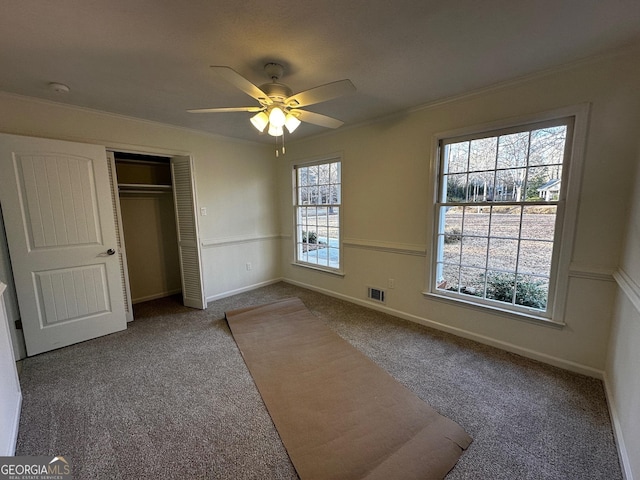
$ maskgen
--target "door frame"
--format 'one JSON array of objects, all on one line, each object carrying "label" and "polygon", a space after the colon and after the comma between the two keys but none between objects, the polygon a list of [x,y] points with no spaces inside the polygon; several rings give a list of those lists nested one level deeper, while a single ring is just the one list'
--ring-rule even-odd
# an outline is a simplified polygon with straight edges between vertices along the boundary
[{"label": "door frame", "polygon": [[[181,283],[183,287],[183,305],[193,308],[202,309],[207,309],[202,260],[202,248],[199,228],[197,192],[195,185],[195,171],[193,157],[187,152],[147,147],[141,149],[123,145],[112,145],[106,145],[107,156],[112,156],[116,153],[126,153],[143,155],[167,157],[171,159],[177,158],[189,160],[190,167],[189,171],[190,177],[188,182],[191,188],[191,193],[184,190],[185,184],[176,184],[172,168],[171,177],[174,199],[177,191],[193,196],[193,211],[195,243],[194,247],[198,262],[194,266],[198,270],[186,272],[192,276],[196,273],[200,281],[200,299],[194,298],[187,299],[184,294],[185,276],[183,257],[180,251],[180,261]],[[131,307],[131,296],[128,278],[124,237],[121,243],[123,263],[126,277],[123,287],[129,300],[129,304]],[[116,211],[116,223],[122,228],[122,222],[119,202],[117,180],[114,168],[114,174],[111,179],[118,203]],[[180,224],[174,200],[174,212],[176,216],[176,227],[178,231],[179,245],[181,236]],[[131,308],[131,318],[133,321],[133,312]]]}]

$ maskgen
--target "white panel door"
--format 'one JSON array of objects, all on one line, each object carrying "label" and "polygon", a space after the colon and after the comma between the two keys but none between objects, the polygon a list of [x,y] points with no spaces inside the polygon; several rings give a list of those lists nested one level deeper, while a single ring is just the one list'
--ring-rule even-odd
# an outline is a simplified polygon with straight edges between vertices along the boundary
[{"label": "white panel door", "polygon": [[113,209],[105,148],[100,146],[0,134],[0,197],[27,352],[29,356],[125,329],[126,323],[117,248]]}]

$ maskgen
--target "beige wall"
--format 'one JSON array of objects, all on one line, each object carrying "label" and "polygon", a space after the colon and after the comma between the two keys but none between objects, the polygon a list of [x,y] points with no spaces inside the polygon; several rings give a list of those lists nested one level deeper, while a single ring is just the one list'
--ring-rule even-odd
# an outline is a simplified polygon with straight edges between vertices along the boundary
[{"label": "beige wall", "polygon": [[136,303],[162,297],[181,291],[181,282],[177,235],[173,199],[171,192],[131,194],[120,193],[120,203],[131,295],[132,303]]},{"label": "beige wall", "polygon": [[[356,128],[338,130],[322,137],[288,144],[287,156],[279,162],[281,232],[289,236],[283,243],[283,272],[286,279],[359,302],[366,302],[366,285],[387,287],[389,278],[395,279],[395,289],[387,289],[387,311],[554,364],[600,377],[605,364],[615,286],[612,275],[616,268],[621,249],[621,236],[626,220],[623,207],[631,189],[630,171],[636,163],[636,140],[640,127],[640,64],[636,50],[531,78]],[[439,132],[481,125],[513,117],[520,117],[588,102],[592,105],[576,226],[577,230],[571,265],[564,329],[558,329],[425,298],[422,293],[426,286],[426,258],[415,253],[421,250],[430,254],[427,233],[433,222],[433,210],[429,199],[435,182],[430,169],[433,136]],[[334,152],[343,152],[343,236],[348,245],[344,249],[344,278],[293,266],[291,186],[291,163]]]},{"label": "beige wall", "polygon": [[[278,222],[276,191],[275,160],[264,145],[238,141],[151,122],[141,121],[120,116],[7,94],[0,93],[0,132],[99,144],[118,150],[167,155],[191,155],[194,161],[198,207],[207,207],[208,215],[198,217],[200,236],[206,244],[202,251],[205,288],[205,294],[209,299],[276,279],[280,277],[280,263],[277,232]],[[6,262],[6,254],[0,249],[1,265]],[[252,262],[252,271],[246,271],[246,262]]]},{"label": "beige wall", "polygon": [[640,389],[640,212],[640,152],[637,157],[638,169],[635,178],[635,190],[630,202],[628,227],[626,233],[625,244],[621,257],[620,267],[616,275],[620,287],[616,298],[606,371],[607,385],[618,441],[627,479],[640,478]]}]

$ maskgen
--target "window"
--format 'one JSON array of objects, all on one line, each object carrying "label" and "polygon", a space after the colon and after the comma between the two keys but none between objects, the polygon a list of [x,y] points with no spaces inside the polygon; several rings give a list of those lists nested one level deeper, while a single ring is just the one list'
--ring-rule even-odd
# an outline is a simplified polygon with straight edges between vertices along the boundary
[{"label": "window", "polygon": [[341,169],[341,163],[339,157],[317,163],[294,166],[296,249],[296,263],[312,266],[334,271],[339,271],[341,267],[340,242]]},{"label": "window", "polygon": [[439,168],[436,206],[435,253],[432,271],[431,294],[549,319],[553,316],[554,298],[558,295],[559,262],[565,216],[566,184],[578,174],[568,174],[575,117],[566,117],[475,134],[439,138]]}]

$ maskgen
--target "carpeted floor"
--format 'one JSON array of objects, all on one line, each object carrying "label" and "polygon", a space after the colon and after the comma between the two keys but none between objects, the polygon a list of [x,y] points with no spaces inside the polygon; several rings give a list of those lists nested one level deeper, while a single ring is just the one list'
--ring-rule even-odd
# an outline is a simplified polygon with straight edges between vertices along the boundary
[{"label": "carpeted floor", "polygon": [[125,331],[24,360],[21,380],[24,399],[16,455],[62,455],[72,463],[76,479],[210,478],[215,479],[294,479],[298,478],[224,320],[224,311],[297,295],[315,315],[438,411],[461,425],[475,440],[446,479],[622,479],[601,381],[577,375],[284,283],[280,283],[211,303],[205,312],[184,308],[175,296],[135,306],[136,321]]}]

